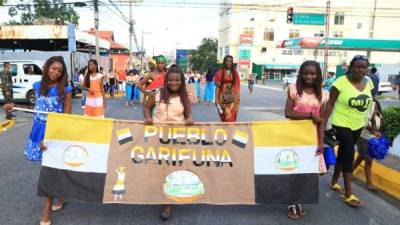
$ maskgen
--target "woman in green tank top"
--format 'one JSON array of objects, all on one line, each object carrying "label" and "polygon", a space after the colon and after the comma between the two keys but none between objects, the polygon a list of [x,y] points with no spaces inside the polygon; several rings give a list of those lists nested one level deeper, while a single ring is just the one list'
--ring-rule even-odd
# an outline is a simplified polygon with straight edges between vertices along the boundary
[{"label": "woman in green tank top", "polygon": [[336,137],[340,141],[338,150],[337,161],[331,183],[331,188],[337,192],[343,193],[338,181],[341,172],[343,173],[344,187],[344,201],[349,205],[355,207],[360,207],[363,203],[352,193],[351,186],[354,156],[354,148],[355,144],[359,138],[362,130],[365,125],[365,116],[372,102],[372,96],[371,91],[374,87],[372,81],[366,76],[369,64],[367,57],[363,56],[355,56],[351,61],[346,75],[338,78],[333,84],[330,93],[330,97],[324,115],[325,124],[332,113],[332,125],[336,133]]}]

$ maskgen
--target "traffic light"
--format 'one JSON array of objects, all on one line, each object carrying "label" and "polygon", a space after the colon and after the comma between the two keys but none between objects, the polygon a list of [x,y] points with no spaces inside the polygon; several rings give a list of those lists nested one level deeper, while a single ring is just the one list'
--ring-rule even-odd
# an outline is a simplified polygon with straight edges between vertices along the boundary
[{"label": "traffic light", "polygon": [[287,23],[292,23],[293,21],[293,7],[289,7],[287,10]]}]

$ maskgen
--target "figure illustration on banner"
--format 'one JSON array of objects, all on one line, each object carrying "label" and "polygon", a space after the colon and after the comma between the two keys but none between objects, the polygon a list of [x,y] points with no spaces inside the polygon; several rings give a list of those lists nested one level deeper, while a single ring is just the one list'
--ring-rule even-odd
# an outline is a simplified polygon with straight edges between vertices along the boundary
[{"label": "figure illustration on banner", "polygon": [[117,175],[117,179],[116,183],[113,188],[112,192],[114,195],[114,201],[118,201],[118,197],[120,201],[121,199],[122,201],[122,197],[125,193],[125,185],[124,187],[125,179],[125,166],[119,166],[116,171]]}]

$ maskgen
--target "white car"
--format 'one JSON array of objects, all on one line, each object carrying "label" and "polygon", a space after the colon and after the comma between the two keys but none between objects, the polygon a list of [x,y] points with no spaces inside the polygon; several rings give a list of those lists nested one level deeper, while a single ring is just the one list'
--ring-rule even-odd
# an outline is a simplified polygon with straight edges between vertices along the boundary
[{"label": "white car", "polygon": [[385,82],[381,81],[379,83],[378,93],[380,96],[380,94],[393,91],[394,89],[393,85],[389,82]]},{"label": "white car", "polygon": [[[13,100],[23,102],[27,102],[33,106],[35,103],[35,97],[33,89],[33,84],[36,82],[41,80],[42,74],[42,66],[44,62],[39,61],[23,60],[0,60],[0,71],[3,71],[3,62],[10,62],[10,72],[12,76],[13,88]],[[1,91],[0,90],[0,102],[5,101]],[[32,74],[28,74],[28,70],[29,66],[32,70]]]}]

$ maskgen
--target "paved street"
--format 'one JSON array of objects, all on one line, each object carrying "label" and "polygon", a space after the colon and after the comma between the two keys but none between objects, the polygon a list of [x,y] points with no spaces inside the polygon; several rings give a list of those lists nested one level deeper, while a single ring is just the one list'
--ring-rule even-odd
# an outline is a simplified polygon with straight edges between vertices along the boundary
[{"label": "paved street", "polygon": [[[161,224],[215,224],[222,225],[241,224],[248,225],[287,224],[313,224],[336,225],[340,224],[355,225],[361,224],[376,225],[399,225],[400,211],[400,205],[398,201],[379,193],[371,193],[358,183],[354,186],[354,191],[367,205],[359,209],[350,208],[341,200],[340,196],[328,188],[330,173],[320,177],[320,203],[316,205],[306,205],[307,215],[301,221],[295,221],[288,219],[286,205],[230,206],[190,205],[173,207],[172,219],[163,223],[159,219],[160,206],[127,205],[69,202],[63,211],[53,214],[53,224],[66,225],[84,225]],[[36,195],[36,187],[41,163],[34,163],[26,160],[23,154],[24,144],[31,128],[31,113],[17,112],[16,124],[10,129],[0,134],[0,190],[0,225],[27,225],[38,224],[44,200]],[[239,121],[278,120],[283,118],[283,110],[286,97],[282,91],[262,88],[256,88],[252,96],[248,94],[246,86],[242,86],[242,95]],[[111,99],[108,104],[107,117],[135,120],[143,120],[142,107],[125,106],[123,99]],[[199,103],[193,107],[194,121],[218,121],[216,109]],[[79,99],[73,99],[73,112],[81,115],[80,103]]]}]

